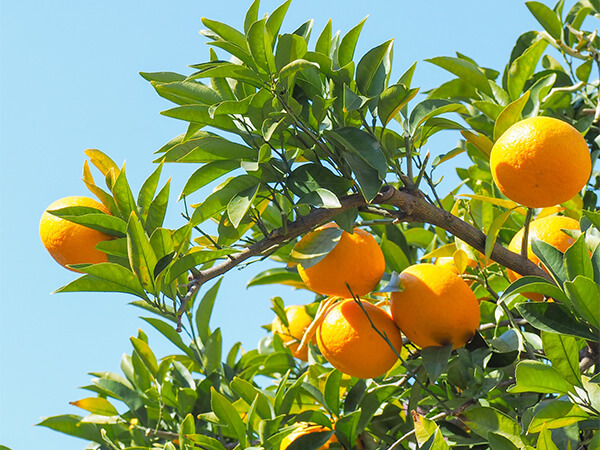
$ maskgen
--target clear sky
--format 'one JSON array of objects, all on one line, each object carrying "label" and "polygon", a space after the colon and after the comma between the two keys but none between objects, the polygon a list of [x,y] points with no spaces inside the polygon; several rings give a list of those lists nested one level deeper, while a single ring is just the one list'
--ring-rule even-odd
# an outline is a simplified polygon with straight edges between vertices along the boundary
[{"label": "clear sky", "polygon": [[[0,196],[2,205],[0,264],[0,443],[16,450],[44,449],[72,450],[85,448],[85,442],[34,425],[41,417],[66,413],[86,415],[68,403],[91,395],[77,387],[89,384],[89,371],[118,371],[122,353],[131,353],[129,338],[143,327],[157,356],[166,356],[173,350],[139,318],[143,311],[126,304],[134,298],[115,294],[49,294],[54,290],[77,276],[55,264],[40,243],[38,229],[39,218],[46,207],[55,200],[69,195],[91,195],[80,180],[85,148],[99,148],[120,164],[126,159],[129,182],[136,191],[153,169],[153,152],[186,128],[184,123],[158,115],[169,107],[137,73],[141,71],[174,71],[188,74],[187,65],[207,60],[208,48],[199,33],[201,16],[240,26],[251,0],[189,1],[65,1],[22,0],[1,2],[0,77]],[[394,75],[398,76],[415,61],[419,61],[413,84],[427,90],[452,76],[422,60],[462,52],[482,64],[501,71],[519,34],[538,27],[521,0],[490,1],[472,0],[442,1],[374,0],[294,0],[283,28],[290,32],[307,19],[315,19],[314,34],[320,32],[330,16],[334,27],[345,32],[369,14],[356,55],[394,37]],[[259,326],[272,320],[269,298],[280,294],[287,304],[309,302],[313,295],[277,287],[245,289],[246,281],[268,265],[256,266],[226,275],[211,324],[222,329],[226,349],[239,340],[250,350],[265,333]],[[174,226],[180,223],[181,205],[174,202],[193,167],[165,166],[162,181],[173,175],[172,198],[167,221]],[[456,136],[429,149],[435,155],[452,149],[456,142]],[[272,11],[280,1],[262,1],[262,13]]]}]

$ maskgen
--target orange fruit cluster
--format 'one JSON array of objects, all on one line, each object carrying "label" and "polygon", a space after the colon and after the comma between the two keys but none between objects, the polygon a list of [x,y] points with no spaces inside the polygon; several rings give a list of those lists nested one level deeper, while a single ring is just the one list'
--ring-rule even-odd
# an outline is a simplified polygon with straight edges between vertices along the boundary
[{"label": "orange fruit cluster", "polygon": [[[452,343],[454,348],[465,345],[474,335],[479,325],[480,315],[478,301],[466,282],[452,269],[442,265],[422,264],[412,266],[404,270],[400,276],[404,290],[392,293],[390,304],[391,314],[382,308],[358,297],[368,294],[378,284],[385,269],[385,260],[376,240],[369,234],[356,228],[353,234],[343,232],[339,242],[320,262],[306,269],[299,265],[298,269],[306,285],[321,295],[342,297],[342,301],[334,303],[317,316],[317,321],[307,329],[316,329],[316,342],[321,353],[332,366],[349,375],[360,378],[375,378],[383,375],[391,369],[397,361],[402,347],[402,332],[418,347],[441,346]],[[292,328],[306,332],[306,320],[298,320],[298,325],[290,323],[289,336],[293,335]],[[273,331],[281,333],[279,326],[274,326]],[[301,341],[300,333],[293,338]],[[293,352],[298,348],[290,346]]]},{"label": "orange fruit cluster", "polygon": [[91,207],[110,215],[109,210],[101,203],[91,198],[79,196],[71,196],[56,201],[50,205],[42,215],[40,223],[40,235],[43,245],[54,259],[61,265],[71,270],[77,271],[67,266],[74,264],[107,262],[107,255],[94,247],[100,242],[113,239],[111,235],[77,224],[50,214],[48,211],[56,210],[68,207],[80,206]]}]

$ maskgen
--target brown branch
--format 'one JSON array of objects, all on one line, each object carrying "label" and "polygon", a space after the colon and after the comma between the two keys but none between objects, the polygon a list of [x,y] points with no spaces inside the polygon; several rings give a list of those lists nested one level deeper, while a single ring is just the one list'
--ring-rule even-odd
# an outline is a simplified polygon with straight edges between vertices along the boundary
[{"label": "brown branch", "polygon": [[[354,207],[365,207],[369,205],[359,193],[340,198],[341,207],[333,209],[319,208],[287,225],[285,232],[280,228],[273,231],[265,238],[230,256],[228,260],[195,274],[190,284],[190,288],[194,286],[198,287],[210,280],[225,273],[242,262],[252,257],[262,255],[266,252],[312,230],[317,226],[332,220],[340,213]],[[481,231],[446,211],[426,202],[420,191],[400,190],[390,186],[383,186],[380,192],[370,204],[387,204],[397,208],[399,220],[406,222],[428,223],[442,228],[464,241],[484,254],[486,237]],[[550,275],[529,260],[504,248],[497,242],[491,255],[491,259],[508,268],[522,275],[534,275],[551,280]]]}]

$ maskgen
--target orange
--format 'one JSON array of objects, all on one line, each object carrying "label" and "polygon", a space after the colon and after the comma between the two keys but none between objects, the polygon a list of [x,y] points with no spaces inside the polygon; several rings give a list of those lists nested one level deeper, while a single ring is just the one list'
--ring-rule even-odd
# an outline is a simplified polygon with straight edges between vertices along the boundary
[{"label": "orange", "polygon": [[[397,360],[396,354],[381,335],[373,329],[365,313],[354,299],[347,299],[334,305],[329,309],[316,333],[318,346],[322,354],[331,365],[345,374],[360,378],[376,378],[390,370]],[[361,302],[369,317],[377,329],[385,334],[396,350],[399,353],[402,345],[401,334],[389,314],[382,309],[365,301]]]},{"label": "orange", "polygon": [[[280,450],[285,450],[290,446],[292,442],[304,435],[315,432],[330,431],[329,428],[324,427],[320,425],[313,425],[306,423],[302,423],[302,425],[284,438],[281,442],[280,446]],[[337,439],[334,433],[330,438],[320,449],[329,449],[331,443],[335,443],[339,441]]]},{"label": "orange", "polygon": [[480,319],[479,303],[476,297],[467,284],[458,276],[447,268],[430,264],[418,264],[406,268],[400,275],[400,280],[404,290],[400,292],[392,292],[390,302],[391,313],[395,322],[405,336],[414,344],[422,348],[433,346],[443,346],[452,343],[454,349],[464,346],[474,335],[479,325]]},{"label": "orange", "polygon": [[108,214],[108,209],[102,204],[91,198],[79,196],[71,196],[56,201],[50,205],[42,215],[40,223],[40,234],[43,245],[57,262],[70,270],[78,271],[66,266],[73,264],[107,262],[107,254],[94,248],[99,242],[114,239],[110,235],[69,221],[52,215],[48,211],[69,207],[80,206],[92,207]]},{"label": "orange", "polygon": [[[355,228],[352,234],[343,231],[339,241],[336,245],[323,259],[313,266],[305,268],[298,264],[298,271],[305,284],[313,291],[322,295],[349,298],[353,294],[358,297],[366,295],[376,287],[385,270],[385,262],[383,254],[379,246],[373,236],[361,229]],[[316,230],[337,226],[334,224],[329,224]],[[309,239],[314,231],[306,235],[303,239]],[[346,284],[350,286],[351,292]]]},{"label": "orange", "polygon": [[[577,230],[581,229],[577,220],[564,216],[548,216],[540,219],[533,220],[529,225],[527,252],[528,259],[537,264],[541,263],[539,259],[533,252],[531,246],[532,239],[536,238],[549,244],[561,251],[564,252],[574,243],[575,239],[563,232],[562,229]],[[513,237],[508,247],[509,250],[520,255],[522,248],[522,242],[524,229],[520,229]],[[521,277],[521,275],[507,268],[508,279],[512,282]],[[534,293],[526,293],[525,296],[532,300],[539,301],[543,300],[543,295]]]},{"label": "orange", "polygon": [[296,305],[292,305],[285,308],[289,327],[286,327],[277,316],[272,323],[272,329],[273,333],[278,334],[291,351],[294,357],[298,358],[304,361],[308,361],[308,347],[304,347],[301,352],[296,351],[306,330],[313,320],[307,312],[304,306]]},{"label": "orange", "polygon": [[547,207],[568,201],[584,187],[590,176],[592,170],[590,152],[586,142],[579,131],[569,124],[558,119],[547,117],[533,117],[518,122],[505,131],[495,143],[490,153],[490,166],[493,178],[500,191],[508,198],[527,207],[536,208]]}]

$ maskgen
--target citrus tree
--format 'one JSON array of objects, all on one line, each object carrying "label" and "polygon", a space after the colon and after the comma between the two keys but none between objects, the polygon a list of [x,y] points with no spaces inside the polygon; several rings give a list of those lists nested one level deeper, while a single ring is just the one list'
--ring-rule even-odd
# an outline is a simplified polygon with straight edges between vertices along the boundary
[{"label": "citrus tree", "polygon": [[[290,1],[263,17],[255,0],[239,28],[202,18],[210,49],[210,60],[194,65],[192,73],[142,73],[159,95],[175,104],[162,114],[186,122],[187,130],[159,149],[156,168],[134,196],[123,169],[97,149],[85,153],[106,183],[99,187],[86,160],[82,180],[101,203],[75,196],[51,205],[40,223],[43,242],[58,262],[82,275],[56,291],[124,292],[137,297],[132,303],[145,310],[143,320],[179,349],[176,354],[156,357],[143,331],[131,339],[132,351],[121,359],[122,373],[95,372],[86,397],[72,402],[88,414],[47,417],[40,425],[87,440],[89,449],[361,449],[442,448],[547,449],[600,448],[599,417],[600,249],[599,174],[592,169],[598,156],[600,39],[588,26],[600,16],[600,2],[580,0],[567,11],[562,0],[553,8],[532,0],[526,4],[541,26],[520,36],[504,69],[485,68],[461,53],[426,60],[448,71],[449,81],[425,93],[413,83],[414,64],[392,80],[392,40],[354,57],[364,20],[345,34],[334,33],[331,21],[318,32],[308,20],[290,32],[280,29]],[[252,350],[223,349],[221,331],[209,324],[221,281],[231,269],[272,260],[247,286],[272,285],[273,331]],[[169,196],[169,181],[160,187],[161,168],[168,162],[195,165],[176,205],[186,222],[176,230],[163,227]],[[306,305],[286,305],[277,294],[279,284],[306,290]],[[424,149],[436,133],[452,133],[460,139],[456,148]],[[462,182],[449,192],[440,192],[440,174],[453,168]]]}]

